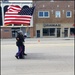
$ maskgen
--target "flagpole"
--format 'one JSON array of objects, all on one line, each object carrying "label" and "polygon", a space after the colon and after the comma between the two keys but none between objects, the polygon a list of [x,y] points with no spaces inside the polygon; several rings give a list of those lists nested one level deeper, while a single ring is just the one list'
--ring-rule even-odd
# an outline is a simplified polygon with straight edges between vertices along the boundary
[{"label": "flagpole", "polygon": [[[26,33],[27,34],[28,34],[29,26],[27,24]],[[29,6],[30,7],[34,6],[32,4],[32,1]],[[31,24],[33,22],[30,22],[30,26]],[[31,19],[32,21],[32,18]]]},{"label": "flagpole", "polygon": [[[26,31],[25,33],[28,34],[29,26],[27,24]],[[32,7],[32,3],[30,3],[29,7]],[[31,26],[31,23],[30,24]]]}]

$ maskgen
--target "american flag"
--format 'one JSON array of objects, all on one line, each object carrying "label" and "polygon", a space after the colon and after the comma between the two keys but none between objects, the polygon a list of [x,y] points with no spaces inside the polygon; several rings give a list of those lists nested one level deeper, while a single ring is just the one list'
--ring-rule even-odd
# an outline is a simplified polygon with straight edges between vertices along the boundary
[{"label": "american flag", "polygon": [[20,6],[16,5],[10,5],[7,9],[6,13],[5,11],[4,22],[5,27],[6,26],[12,24],[19,24],[30,25],[31,18],[33,14],[35,6],[34,8],[34,6],[32,7],[25,6],[21,8]]}]

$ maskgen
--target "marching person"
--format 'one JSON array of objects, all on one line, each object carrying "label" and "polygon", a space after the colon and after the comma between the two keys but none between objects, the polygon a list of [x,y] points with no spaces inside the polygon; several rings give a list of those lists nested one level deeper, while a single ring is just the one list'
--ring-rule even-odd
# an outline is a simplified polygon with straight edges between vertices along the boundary
[{"label": "marching person", "polygon": [[18,52],[17,52],[15,57],[18,59],[18,58],[23,59],[25,54],[26,55],[28,55],[24,53],[25,49],[24,42],[24,37],[22,31],[19,31],[17,36],[16,39],[17,40],[16,44],[18,47]]}]

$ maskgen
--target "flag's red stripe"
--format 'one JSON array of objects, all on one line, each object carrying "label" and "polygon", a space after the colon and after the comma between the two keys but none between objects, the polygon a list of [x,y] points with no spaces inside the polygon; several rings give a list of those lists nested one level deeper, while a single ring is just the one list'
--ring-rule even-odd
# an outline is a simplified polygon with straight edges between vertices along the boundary
[{"label": "flag's red stripe", "polygon": [[19,21],[20,19],[23,20],[31,20],[31,18],[25,18],[19,17],[21,18],[14,18],[16,17],[12,18],[11,17],[9,18],[5,18],[5,20],[9,20],[7,21],[12,20],[18,19]]},{"label": "flag's red stripe", "polygon": [[20,6],[13,6],[15,5],[11,6],[8,8],[8,11],[14,11],[12,10],[17,11],[19,12],[21,10]]},{"label": "flag's red stripe", "polygon": [[16,11],[19,12],[20,10],[13,9],[9,9],[8,11],[12,12]]},{"label": "flag's red stripe", "polygon": [[6,24],[30,24],[30,22],[20,21],[11,21],[9,22],[4,23]]},{"label": "flag's red stripe", "polygon": [[31,16],[27,16],[23,15],[24,16],[20,15],[16,15],[14,16],[5,16],[5,18],[31,18]]},{"label": "flag's red stripe", "polygon": [[[26,19],[24,19],[26,20],[22,19],[16,19],[16,21],[31,21]],[[6,18],[5,22],[8,21],[15,21],[15,19],[11,19],[7,20]]]}]

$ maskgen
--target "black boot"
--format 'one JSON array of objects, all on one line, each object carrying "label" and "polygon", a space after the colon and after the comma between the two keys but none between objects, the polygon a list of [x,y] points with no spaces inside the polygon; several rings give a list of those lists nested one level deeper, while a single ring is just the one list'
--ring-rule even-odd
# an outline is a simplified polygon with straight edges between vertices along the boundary
[{"label": "black boot", "polygon": [[27,54],[23,53],[23,55],[27,56]]},{"label": "black boot", "polygon": [[15,56],[18,60],[18,56],[16,55]]}]

